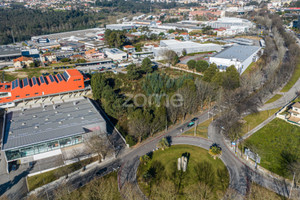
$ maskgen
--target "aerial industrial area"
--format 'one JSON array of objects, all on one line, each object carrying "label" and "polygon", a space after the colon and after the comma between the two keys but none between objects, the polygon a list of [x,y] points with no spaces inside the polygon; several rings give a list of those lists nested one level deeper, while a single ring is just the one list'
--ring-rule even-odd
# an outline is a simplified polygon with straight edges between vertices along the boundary
[{"label": "aerial industrial area", "polygon": [[[300,1],[199,1],[195,0],[169,1],[73,1],[54,1],[8,0],[0,2],[0,128],[0,199],[153,199],[157,200],[168,199],[245,199],[249,200],[272,199],[300,199],[300,50]],[[10,20],[15,20],[16,24],[11,25]]]}]

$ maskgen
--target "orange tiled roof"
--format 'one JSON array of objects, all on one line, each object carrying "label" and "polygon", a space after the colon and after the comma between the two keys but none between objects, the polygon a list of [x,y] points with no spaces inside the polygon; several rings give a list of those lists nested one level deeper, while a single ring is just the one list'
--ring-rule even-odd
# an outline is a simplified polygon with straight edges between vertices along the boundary
[{"label": "orange tiled roof", "polygon": [[14,59],[13,62],[19,62],[17,61],[22,62],[32,60],[30,61],[34,60],[30,57],[26,57],[22,56],[21,57]]},{"label": "orange tiled roof", "polygon": [[88,54],[95,54],[96,52],[96,50],[94,49],[92,49],[85,52],[86,56]]},{"label": "orange tiled roof", "polygon": [[125,45],[124,48],[128,48],[126,49],[131,48],[136,48],[134,46],[130,45]]}]

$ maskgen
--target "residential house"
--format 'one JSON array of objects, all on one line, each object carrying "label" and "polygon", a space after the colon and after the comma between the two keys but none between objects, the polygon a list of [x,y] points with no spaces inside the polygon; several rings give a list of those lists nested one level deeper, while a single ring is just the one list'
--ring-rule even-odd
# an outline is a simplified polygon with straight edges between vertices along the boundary
[{"label": "residential house", "polygon": [[296,123],[300,124],[300,102],[297,102],[293,104],[291,109],[289,110],[290,116],[288,119],[288,121],[295,123]]},{"label": "residential house", "polygon": [[183,33],[182,34],[181,32],[180,37],[182,37],[184,41],[188,41],[190,38],[188,33],[186,32]]},{"label": "residential house", "polygon": [[22,56],[13,60],[14,64],[15,67],[18,68],[29,67],[31,63],[35,62],[32,60],[34,59],[30,57],[26,57]]},{"label": "residential house", "polygon": [[49,62],[56,62],[57,60],[57,59],[56,55],[49,52],[47,53],[46,53],[41,56],[41,61],[44,62],[48,61]]},{"label": "residential house", "polygon": [[123,50],[129,52],[127,53],[131,53],[135,52],[135,47],[131,45],[127,45],[123,47]]},{"label": "residential house", "polygon": [[85,58],[89,60],[96,60],[105,58],[105,57],[104,53],[100,52],[101,51],[94,49],[89,50],[85,51]]}]

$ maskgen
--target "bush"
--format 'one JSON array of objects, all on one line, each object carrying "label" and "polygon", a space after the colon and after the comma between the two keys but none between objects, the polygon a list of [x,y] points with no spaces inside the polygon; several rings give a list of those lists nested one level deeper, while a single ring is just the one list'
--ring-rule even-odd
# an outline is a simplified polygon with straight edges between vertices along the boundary
[{"label": "bush", "polygon": [[137,142],[136,138],[132,137],[134,136],[128,135],[125,137],[126,142],[130,147],[135,145]]}]

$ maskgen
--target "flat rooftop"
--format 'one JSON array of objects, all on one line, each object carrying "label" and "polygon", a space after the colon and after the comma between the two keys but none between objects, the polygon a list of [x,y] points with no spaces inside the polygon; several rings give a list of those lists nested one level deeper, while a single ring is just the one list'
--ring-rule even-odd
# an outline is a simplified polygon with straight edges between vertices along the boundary
[{"label": "flat rooftop", "polygon": [[220,46],[220,45],[212,43],[208,43],[202,44],[190,41],[180,41],[169,39],[171,40],[162,40],[160,41],[160,45],[161,47],[178,48],[196,48],[212,46]]},{"label": "flat rooftop", "polygon": [[18,47],[10,45],[1,45],[0,48],[0,57],[5,56],[12,56],[21,55],[21,52],[20,47]]},{"label": "flat rooftop", "polygon": [[89,99],[82,98],[78,100],[59,104],[55,104],[55,110],[53,105],[47,105],[43,107],[40,107],[23,110],[8,111],[6,115],[4,134],[2,149],[6,150],[18,148],[49,141],[70,136],[82,134],[96,127],[100,127],[100,131],[106,132],[106,123],[105,121],[93,104]]},{"label": "flat rooftop", "polygon": [[261,48],[258,46],[253,46],[239,45],[235,45],[233,46],[228,48],[222,51],[214,56],[212,56],[217,58],[232,59],[237,59],[237,60],[242,62],[244,61]]}]

